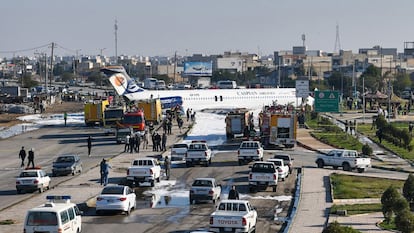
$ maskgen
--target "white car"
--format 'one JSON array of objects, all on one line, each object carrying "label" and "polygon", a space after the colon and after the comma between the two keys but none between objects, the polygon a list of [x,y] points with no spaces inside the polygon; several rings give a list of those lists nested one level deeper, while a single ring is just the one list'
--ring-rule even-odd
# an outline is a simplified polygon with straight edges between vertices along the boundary
[{"label": "white car", "polygon": [[133,208],[134,210],[136,206],[136,196],[134,192],[130,187],[121,185],[113,185],[109,186],[105,186],[101,193],[96,200],[96,212],[98,215],[105,211],[120,211],[125,212],[128,216]]}]

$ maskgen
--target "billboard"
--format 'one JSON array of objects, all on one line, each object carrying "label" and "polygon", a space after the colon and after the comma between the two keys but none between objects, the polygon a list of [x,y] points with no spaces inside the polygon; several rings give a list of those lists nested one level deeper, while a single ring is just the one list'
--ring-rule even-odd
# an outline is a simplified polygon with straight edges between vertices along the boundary
[{"label": "billboard", "polygon": [[184,65],[184,70],[183,75],[186,76],[212,76],[212,62],[185,62]]}]

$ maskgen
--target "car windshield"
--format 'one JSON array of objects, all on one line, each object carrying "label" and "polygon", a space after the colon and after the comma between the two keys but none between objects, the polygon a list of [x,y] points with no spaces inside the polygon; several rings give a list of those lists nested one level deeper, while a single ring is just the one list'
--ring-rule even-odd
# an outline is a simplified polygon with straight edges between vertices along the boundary
[{"label": "car windshield", "polygon": [[29,212],[28,214],[27,221],[27,225],[30,226],[53,226],[57,225],[57,218],[56,213],[52,212]]},{"label": "car windshield", "polygon": [[188,148],[188,145],[186,144],[175,144],[174,143],[173,148]]},{"label": "car windshield", "polygon": [[33,171],[34,172],[22,172],[20,175],[20,177],[37,177],[37,172]]},{"label": "car windshield", "polygon": [[73,160],[75,160],[73,156],[60,156],[62,157],[58,157],[56,161],[58,163],[70,163],[75,161]]},{"label": "car windshield", "polygon": [[210,187],[212,186],[212,182],[209,180],[195,180],[193,184],[193,186],[199,186]]},{"label": "car windshield", "polygon": [[102,190],[101,194],[123,194],[123,192],[124,188],[122,187],[118,187],[114,186],[116,187],[106,187]]},{"label": "car windshield", "polygon": [[259,172],[270,173],[274,173],[275,171],[275,169],[273,165],[271,164],[265,164],[259,163],[261,164],[254,164],[252,168],[252,172]]}]

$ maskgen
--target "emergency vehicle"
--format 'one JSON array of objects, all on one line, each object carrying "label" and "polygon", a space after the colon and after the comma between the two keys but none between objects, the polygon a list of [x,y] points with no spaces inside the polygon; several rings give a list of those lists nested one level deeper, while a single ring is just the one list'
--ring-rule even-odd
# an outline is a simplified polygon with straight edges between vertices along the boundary
[{"label": "emergency vehicle", "polygon": [[81,216],[82,212],[78,208],[76,204],[70,202],[71,196],[48,196],[45,198],[49,201],[40,206],[31,209],[27,212],[24,224],[24,233],[48,232],[71,233],[78,233],[82,231],[81,223],[82,225]]}]

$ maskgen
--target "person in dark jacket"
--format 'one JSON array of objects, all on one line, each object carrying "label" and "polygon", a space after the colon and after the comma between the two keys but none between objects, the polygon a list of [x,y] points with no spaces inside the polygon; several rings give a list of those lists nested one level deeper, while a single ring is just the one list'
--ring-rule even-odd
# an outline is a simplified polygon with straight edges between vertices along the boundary
[{"label": "person in dark jacket", "polygon": [[91,136],[88,136],[87,141],[88,152],[88,156],[91,156],[92,140]]},{"label": "person in dark jacket", "polygon": [[104,157],[100,163],[100,185],[103,185],[104,179],[104,172],[105,166],[104,168],[106,161]]},{"label": "person in dark jacket", "polygon": [[167,137],[166,133],[163,133],[162,136],[161,149],[162,151],[166,151],[166,147]]},{"label": "person in dark jacket", "polygon": [[158,134],[160,133],[156,132],[155,137],[156,151],[161,151],[161,135]]},{"label": "person in dark jacket", "polygon": [[103,173],[103,184],[105,187],[108,183],[108,181],[109,169],[112,168],[106,161],[105,159],[105,163],[102,165]]},{"label": "person in dark jacket", "polygon": [[28,153],[28,162],[27,166],[28,168],[30,164],[32,164],[32,168],[36,167],[35,166],[34,163],[34,148],[31,148]]},{"label": "person in dark jacket", "polygon": [[24,167],[24,161],[26,157],[26,152],[23,146],[22,147],[19,153],[19,157],[21,160],[21,167]]},{"label": "person in dark jacket", "polygon": [[135,142],[135,152],[139,153],[140,146],[141,142],[141,136],[137,134],[136,134],[134,142]]},{"label": "person in dark jacket", "polygon": [[239,195],[238,191],[237,191],[235,186],[233,185],[230,191],[229,190],[228,199],[236,200],[239,200]]}]

